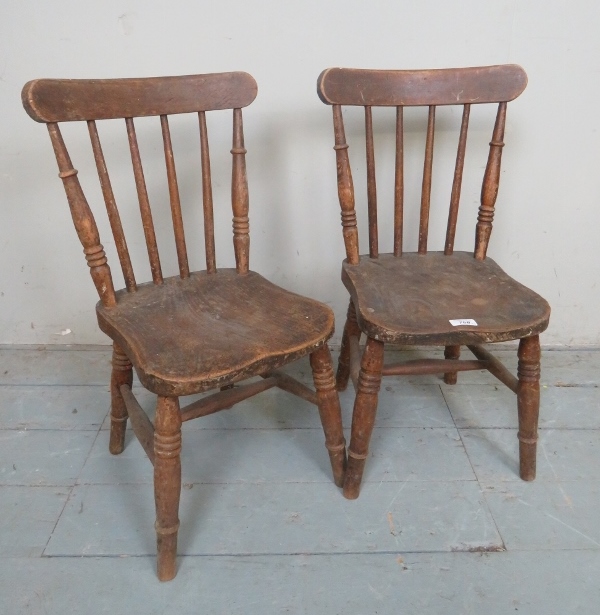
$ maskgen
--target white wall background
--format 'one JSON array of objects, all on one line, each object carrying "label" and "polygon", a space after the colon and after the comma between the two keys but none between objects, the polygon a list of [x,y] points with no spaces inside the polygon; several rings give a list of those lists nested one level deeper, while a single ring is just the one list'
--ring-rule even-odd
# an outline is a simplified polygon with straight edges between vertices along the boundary
[{"label": "white wall background", "polygon": [[[95,78],[169,75],[244,70],[253,74],[259,85],[259,97],[245,113],[251,204],[252,268],[285,287],[330,303],[336,313],[340,335],[347,299],[338,275],[343,251],[337,199],[330,110],[315,95],[315,80],[324,67],[421,68],[519,63],[529,72],[529,87],[509,108],[503,174],[490,253],[509,273],[547,298],[554,312],[543,342],[548,345],[600,345],[600,241],[600,113],[600,4],[592,0],[423,0],[419,2],[379,0],[305,0],[301,2],[222,0],[217,2],[116,0],[85,2],[78,0],[4,0],[0,5],[0,343],[109,343],[96,326],[94,312],[96,297],[71,221],[45,127],[29,120],[20,104],[20,89],[27,80],[40,77]],[[178,173],[183,186],[185,219],[195,228],[187,233],[192,265],[203,268],[200,207],[194,193],[198,185],[196,126],[173,122]],[[148,121],[138,124],[142,148],[149,155],[146,170],[166,275],[177,273],[172,241],[158,126]],[[480,178],[491,127],[483,122],[490,114],[483,111],[473,123],[475,131],[467,153],[475,166],[465,180],[457,248],[471,249]],[[114,182],[125,223],[134,233],[139,224],[130,171],[123,126],[110,124],[104,130],[108,158],[118,165]],[[74,148],[74,163],[90,192],[109,258],[112,252],[84,126],[70,126],[65,135]],[[218,265],[232,265],[227,166],[217,178]],[[452,163],[442,164],[442,151],[434,161],[434,172],[444,182],[433,194],[432,248],[441,247]],[[460,120],[457,114],[440,114],[438,142],[449,153],[454,144],[445,133]],[[385,113],[375,116],[379,159],[391,143],[382,135],[392,120]],[[215,168],[228,164],[229,142],[212,144]],[[229,117],[217,116],[209,126],[217,137],[230,135]],[[382,206],[391,189],[382,187],[392,170],[389,163],[378,168]],[[416,244],[416,211],[408,216],[407,242]],[[144,248],[140,233],[131,242],[137,262],[144,261]],[[424,114],[411,115],[407,139],[424,124]],[[362,143],[350,142],[356,168],[363,161]],[[420,183],[421,160],[416,160],[408,194]],[[348,136],[351,140],[361,117],[348,112]],[[391,246],[391,230],[382,228],[383,249]],[[138,279],[149,278],[147,264],[138,267]],[[113,271],[119,281],[118,263],[112,258]]]}]

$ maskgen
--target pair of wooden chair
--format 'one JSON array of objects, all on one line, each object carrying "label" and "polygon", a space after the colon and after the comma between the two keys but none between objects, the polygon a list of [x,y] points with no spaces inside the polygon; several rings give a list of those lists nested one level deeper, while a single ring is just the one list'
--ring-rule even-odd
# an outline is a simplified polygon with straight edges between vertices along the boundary
[{"label": "pair of wooden chair", "polygon": [[[327,342],[334,332],[334,316],[327,306],[279,288],[249,269],[248,185],[246,176],[242,110],[256,98],[256,82],[244,72],[160,78],[105,80],[35,80],[25,85],[22,95],[24,107],[33,119],[47,124],[74,223],[100,300],[96,307],[99,326],[113,341],[110,450],[115,455],[123,451],[127,419],[154,467],[158,576],[163,581],[175,577],[181,470],[181,422],[222,410],[275,385],[318,406],[335,483],[350,498],[357,498],[376,410],[381,375],[441,372],[451,384],[460,370],[487,369],[518,394],[521,476],[528,481],[534,477],[539,389],[539,334],[547,325],[550,310],[544,300],[507,276],[486,254],[498,185],[506,103],[522,91],[527,81],[521,68],[513,66],[427,71],[377,71],[330,69],[320,75],[318,89],[322,101],[333,106],[339,194],[346,254],[341,276],[352,297],[343,336],[336,383]],[[190,272],[168,115],[195,112],[199,123],[206,271]],[[140,284],[136,279],[95,121],[124,118],[152,279]],[[491,102],[500,103],[483,184],[474,255],[453,250],[470,105]],[[436,105],[462,104],[464,108],[444,253],[426,253]],[[158,115],[160,119],[179,275],[164,278],[133,118]],[[233,109],[232,182],[233,235],[236,269],[216,267],[211,175],[206,111]],[[125,283],[124,290],[116,290],[94,219],[59,129],[59,122],[86,121],[100,183]],[[418,254],[403,254],[403,107],[429,106]],[[376,193],[372,116],[372,106],[396,107],[396,165],[393,254],[378,254]],[[365,107],[368,191],[369,255],[360,257],[352,181],[341,108],[345,104]],[[414,361],[401,365],[383,366],[384,343],[445,345],[445,360]],[[520,338],[518,380],[479,344]],[[348,465],[337,389],[345,388],[350,377],[357,388]],[[132,395],[133,367],[143,385],[158,396],[154,425]],[[283,365],[309,354],[315,391],[280,370]],[[216,389],[220,390],[180,409],[179,397]],[[460,345],[467,345],[478,360],[459,361]],[[473,317],[478,323],[453,327],[449,320]],[[361,358],[359,342],[363,332],[368,340]]]}]

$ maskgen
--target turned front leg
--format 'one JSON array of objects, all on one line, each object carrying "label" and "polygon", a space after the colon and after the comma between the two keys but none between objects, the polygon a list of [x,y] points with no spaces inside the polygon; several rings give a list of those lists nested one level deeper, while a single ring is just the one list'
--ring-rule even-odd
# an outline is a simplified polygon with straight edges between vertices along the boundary
[{"label": "turned front leg", "polygon": [[341,391],[345,390],[348,384],[350,373],[350,336],[357,336],[360,340],[361,331],[358,325],[357,321],[355,308],[352,300],[350,300],[345,324],[342,337],[340,353],[338,360],[336,379],[337,390]]},{"label": "turned front leg", "polygon": [[[460,359],[460,345],[450,345],[445,347],[444,354],[444,358],[448,360],[456,360]],[[444,373],[444,383],[451,385],[457,384],[457,372],[457,371]]]},{"label": "turned front leg", "polygon": [[343,485],[346,463],[346,456],[345,441],[343,433],[340,404],[333,372],[333,367],[331,355],[328,346],[324,344],[310,355],[310,360],[317,397],[318,407],[321,421],[325,435],[325,445],[328,450],[335,484],[339,487]]},{"label": "turned front leg", "polygon": [[538,434],[537,436],[540,399],[540,390],[539,386],[540,374],[540,363],[541,353],[538,335],[530,337],[521,339],[519,344],[518,357],[518,386],[517,390],[519,429],[518,436],[519,442],[520,476],[523,480],[530,481],[535,480],[536,470],[536,453]]},{"label": "turned front leg", "polygon": [[344,484],[344,496],[349,499],[354,499],[358,497],[370,440],[374,424],[378,400],[378,396],[382,375],[384,344],[372,338],[368,338],[362,358],[357,391],[353,412],[351,435],[351,440],[348,452],[348,462]]},{"label": "turned front leg", "polygon": [[181,487],[181,464],[180,460],[181,444],[181,419],[178,398],[158,396],[155,424],[154,445],[155,460],[154,467],[154,485],[156,512],[157,554],[157,566],[158,576],[161,581],[168,581],[176,576],[176,567],[177,539],[179,525],[178,513]]},{"label": "turned front leg", "polygon": [[115,455],[120,454],[124,449],[124,445],[126,428],[126,424],[128,416],[126,406],[120,391],[121,385],[127,385],[131,387],[133,378],[132,365],[127,357],[117,344],[113,342],[112,368],[110,388],[111,394],[111,408],[110,412],[111,422],[110,429],[109,452]]}]

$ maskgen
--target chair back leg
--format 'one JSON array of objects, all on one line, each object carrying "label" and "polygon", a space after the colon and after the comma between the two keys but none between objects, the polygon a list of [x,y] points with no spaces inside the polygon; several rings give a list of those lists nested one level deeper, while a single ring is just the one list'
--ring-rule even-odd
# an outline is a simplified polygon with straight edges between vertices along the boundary
[{"label": "chair back leg", "polygon": [[346,389],[348,384],[350,373],[350,338],[354,336],[360,339],[361,331],[357,323],[355,307],[350,299],[347,315],[346,322],[344,327],[338,364],[336,378],[337,391],[342,391]]},{"label": "chair back leg", "polygon": [[325,445],[328,450],[335,484],[339,487],[343,485],[346,466],[346,449],[342,426],[340,402],[334,377],[332,360],[329,347],[325,344],[310,354],[310,360],[317,397],[317,402],[319,413],[325,436]]},{"label": "chair back leg", "polygon": [[[460,345],[449,345],[445,346],[444,355],[445,359],[456,360],[460,359]],[[457,383],[457,372],[448,372],[444,374],[444,383],[449,385],[453,385]]]},{"label": "chair back leg", "polygon": [[126,426],[128,415],[125,403],[121,394],[120,389],[121,385],[126,385],[131,388],[133,376],[132,365],[127,357],[117,344],[113,343],[112,369],[110,386],[111,396],[111,409],[110,414],[111,418],[109,448],[110,453],[116,455],[122,453],[124,449]]}]

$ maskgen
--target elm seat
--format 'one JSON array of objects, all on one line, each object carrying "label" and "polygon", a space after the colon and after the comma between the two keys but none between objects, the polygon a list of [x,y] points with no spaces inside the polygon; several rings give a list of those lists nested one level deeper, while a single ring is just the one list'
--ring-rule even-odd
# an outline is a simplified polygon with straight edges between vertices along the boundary
[{"label": "elm seat", "polygon": [[[544,299],[509,276],[489,257],[482,261],[474,259],[472,253],[454,251],[450,257],[438,251],[425,254],[408,253],[399,258],[391,254],[380,254],[376,260],[362,255],[358,266],[349,265],[345,260],[342,267],[342,279],[354,303],[359,326],[365,334],[379,341],[410,345],[476,344],[512,340],[540,333],[547,328],[551,308]],[[452,326],[449,320],[470,318],[476,321],[477,326]]]},{"label": "elm seat", "polygon": [[139,285],[136,292],[117,291],[117,307],[108,309],[99,303],[97,307],[99,327],[121,346],[133,364],[142,384],[156,394],[176,396],[187,395],[234,383],[245,378],[270,371],[306,355],[330,338],[334,329],[333,313],[327,306],[285,290],[271,283],[257,273],[251,271],[242,276],[233,269],[219,269],[217,273],[195,272],[185,279],[167,277],[159,287],[151,283]]},{"label": "elm seat", "polygon": [[[257,84],[247,72],[224,73],[135,79],[37,80],[26,83],[21,94],[24,108],[33,119],[47,125],[74,224],[100,301],[96,309],[100,327],[113,341],[109,452],[116,454],[123,452],[128,422],[154,467],[158,578],[164,582],[175,577],[181,481],[182,422],[231,408],[234,404],[275,386],[318,406],[335,485],[342,486],[346,464],[346,455],[339,400],[327,341],[333,333],[333,313],[327,306],[277,287],[249,269],[249,200],[242,112],[257,95]],[[120,120],[126,132],[152,282],[137,281],[100,139],[99,120]],[[206,113],[218,110],[232,111],[231,170],[231,200],[235,269],[217,269],[211,163]],[[117,291],[95,220],[63,138],[59,123],[85,121],[125,287]],[[151,184],[167,183],[179,277],[164,277],[152,211],[137,135],[137,117],[149,118],[142,128],[162,132],[165,168],[164,177],[154,171]],[[191,114],[191,125],[198,126],[198,148],[186,145],[187,175],[201,178],[202,194],[185,195],[195,207],[202,206],[206,271],[190,272],[182,206],[169,120],[172,114]],[[153,424],[132,393],[134,366],[143,385],[158,396]],[[308,354],[315,390],[277,368]],[[181,408],[178,397],[212,389],[217,391]]]}]

